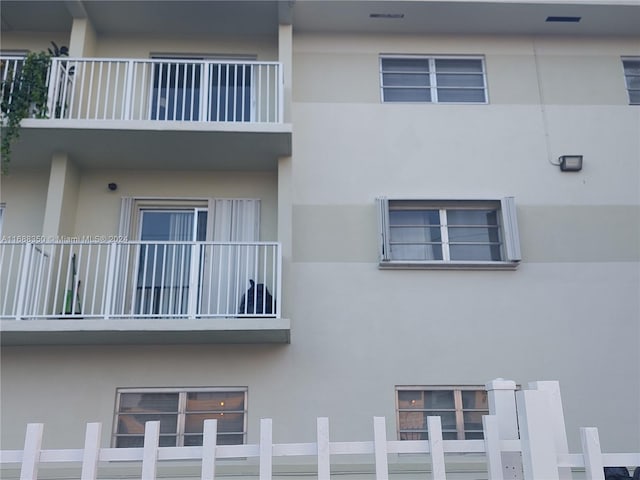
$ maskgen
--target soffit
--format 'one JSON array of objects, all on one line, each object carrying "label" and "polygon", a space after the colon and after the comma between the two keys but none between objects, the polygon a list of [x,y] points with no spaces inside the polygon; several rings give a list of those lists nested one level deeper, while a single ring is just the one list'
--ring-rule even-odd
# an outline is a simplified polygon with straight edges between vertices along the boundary
[{"label": "soffit", "polygon": [[[98,33],[155,33],[168,32],[187,35],[210,33],[244,35],[276,35],[278,23],[293,23],[296,32],[395,33],[419,34],[430,33],[577,35],[640,35],[640,0],[353,0],[234,0],[201,1],[193,0],[52,0],[46,1],[24,0],[3,0],[0,4],[3,31],[69,31],[73,17],[89,17]],[[582,18],[578,23],[545,23],[547,16],[565,16]],[[370,18],[371,14],[401,14],[403,18]]]}]

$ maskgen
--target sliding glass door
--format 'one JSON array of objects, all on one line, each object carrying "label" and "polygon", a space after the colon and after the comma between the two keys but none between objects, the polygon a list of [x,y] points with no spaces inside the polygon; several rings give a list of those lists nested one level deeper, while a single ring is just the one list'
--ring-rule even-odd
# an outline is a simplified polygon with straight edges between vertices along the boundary
[{"label": "sliding glass door", "polygon": [[138,256],[137,279],[134,306],[135,313],[146,315],[179,315],[188,313],[190,302],[198,301],[192,297],[199,291],[199,268],[200,260],[196,258],[199,253],[196,241],[204,241],[206,237],[207,209],[192,208],[181,210],[141,210],[140,231],[141,242]]}]

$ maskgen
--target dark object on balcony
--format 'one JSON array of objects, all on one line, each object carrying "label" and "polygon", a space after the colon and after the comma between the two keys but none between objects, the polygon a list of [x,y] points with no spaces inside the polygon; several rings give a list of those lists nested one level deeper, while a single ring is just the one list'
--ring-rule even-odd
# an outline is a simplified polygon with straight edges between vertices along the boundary
[{"label": "dark object on balcony", "polygon": [[275,303],[272,296],[266,287],[261,283],[256,285],[253,280],[249,280],[251,286],[242,297],[238,314],[272,314],[275,307]]},{"label": "dark object on balcony", "polygon": [[605,480],[633,480],[627,468],[625,467],[604,467],[604,472]]}]

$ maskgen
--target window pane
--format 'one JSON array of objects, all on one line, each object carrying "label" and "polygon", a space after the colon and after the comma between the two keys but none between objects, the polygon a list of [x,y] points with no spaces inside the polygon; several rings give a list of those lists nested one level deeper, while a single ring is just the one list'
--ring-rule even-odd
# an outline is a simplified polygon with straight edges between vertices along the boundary
[{"label": "window pane", "polygon": [[427,426],[426,419],[426,413],[419,411],[400,411],[399,414],[399,429],[403,431],[406,430],[426,430]]},{"label": "window pane", "polygon": [[217,438],[218,445],[234,445],[243,444],[244,440],[243,435],[239,434],[234,434],[228,435],[224,434],[220,435],[220,433]]},{"label": "window pane", "polygon": [[629,92],[630,102],[632,104],[640,104],[640,90],[636,91],[631,91]]},{"label": "window pane", "polygon": [[[144,443],[144,436],[118,436],[116,440],[116,448],[130,448],[143,447]],[[159,446],[163,447],[172,446],[176,446],[176,436],[168,435],[161,435],[159,439]]]},{"label": "window pane", "polygon": [[640,75],[640,60],[624,60],[623,62],[624,70],[626,75]]},{"label": "window pane", "polygon": [[463,416],[464,418],[464,427],[465,431],[470,430],[482,431],[483,428],[482,423],[482,415],[488,415],[488,411],[483,411],[481,412],[464,412]]},{"label": "window pane", "polygon": [[390,225],[394,226],[401,225],[439,225],[440,223],[439,210],[435,209],[413,210],[407,210],[391,209],[389,215]]},{"label": "window pane", "polygon": [[120,397],[120,412],[178,412],[178,393],[123,393]]},{"label": "window pane", "polygon": [[465,432],[465,439],[468,440],[480,440],[484,439],[484,437],[483,432],[479,431],[481,432]]},{"label": "window pane", "polygon": [[430,409],[455,409],[454,396],[454,392],[450,390],[432,390],[430,391],[425,391],[425,408]]},{"label": "window pane", "polygon": [[449,227],[449,239],[451,243],[464,242],[488,243],[492,242],[499,243],[499,231],[498,227]]},{"label": "window pane", "polygon": [[438,87],[484,87],[484,80],[482,75],[474,74],[437,74],[437,83]]},{"label": "window pane", "polygon": [[486,102],[484,89],[466,89],[438,88],[438,102],[457,102],[480,103]]},{"label": "window pane", "polygon": [[482,61],[479,59],[435,59],[436,73],[471,73],[482,72]]},{"label": "window pane", "polygon": [[383,101],[388,102],[431,102],[431,96],[430,91],[426,88],[417,89],[419,88],[383,88]]},{"label": "window pane", "polygon": [[429,63],[428,59],[412,58],[382,58],[381,63],[383,72],[424,72],[429,73]]},{"label": "window pane", "polygon": [[447,211],[447,223],[450,225],[498,225],[497,216],[497,210],[473,210],[453,209]]},{"label": "window pane", "polygon": [[488,411],[488,396],[486,391],[482,390],[461,390],[462,397],[463,409],[467,410],[470,409],[483,409]]},{"label": "window pane", "polygon": [[187,412],[213,412],[236,411],[244,411],[244,392],[188,392],[187,397],[187,403],[186,408]]},{"label": "window pane", "polygon": [[428,440],[428,436],[427,432],[421,432],[417,431],[415,432],[400,432],[400,440]]},{"label": "window pane", "polygon": [[404,261],[420,261],[443,260],[442,247],[440,244],[390,244],[390,256],[393,260]]},{"label": "window pane", "polygon": [[199,433],[203,432],[203,421],[209,419],[218,419],[218,432],[231,432],[235,433],[244,431],[244,413],[200,413],[198,414],[187,414],[185,421],[185,433]]},{"label": "window pane", "polygon": [[439,227],[390,227],[390,238],[391,242],[426,242],[441,243],[441,231]]},{"label": "window pane", "polygon": [[451,260],[458,261],[501,261],[501,253],[500,245],[469,245],[451,244],[449,249],[450,251],[450,256]]},{"label": "window pane", "polygon": [[627,76],[626,79],[627,87],[630,89],[640,89],[640,76]]},{"label": "window pane", "polygon": [[151,421],[160,421],[160,433],[176,433],[177,429],[177,414],[120,414],[118,417],[118,423],[117,430],[119,434],[132,433],[144,433],[145,423]]},{"label": "window pane", "polygon": [[429,76],[421,74],[412,74],[390,73],[385,73],[383,76],[383,83],[385,87],[394,86],[421,87],[429,87]]}]

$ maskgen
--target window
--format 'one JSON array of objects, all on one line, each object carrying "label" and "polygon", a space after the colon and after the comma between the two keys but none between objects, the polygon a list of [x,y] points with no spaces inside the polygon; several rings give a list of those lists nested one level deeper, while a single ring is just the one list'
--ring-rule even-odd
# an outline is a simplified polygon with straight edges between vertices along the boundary
[{"label": "window", "polygon": [[489,415],[487,392],[481,387],[396,387],[398,439],[403,440],[428,440],[427,416],[437,416],[441,417],[443,440],[483,439],[482,415]]},{"label": "window", "polygon": [[118,389],[113,442],[114,447],[143,447],[145,422],[152,421],[160,421],[160,446],[200,446],[203,441],[203,422],[207,419],[218,419],[217,444],[222,445],[244,444],[246,440],[246,388],[230,388],[168,389]]},{"label": "window", "polygon": [[438,200],[378,199],[379,209],[381,243],[380,248],[381,266],[466,267],[477,267],[514,268],[520,260],[520,256],[515,207],[513,197],[507,197],[501,200]]},{"label": "window", "polygon": [[631,58],[623,59],[623,64],[625,77],[629,98],[629,103],[632,105],[640,105],[640,57],[636,58]]},{"label": "window", "polygon": [[389,56],[380,58],[380,69],[382,97],[382,102],[416,102],[439,103],[487,103],[484,63],[483,58],[439,57],[424,57],[418,56],[404,57]]}]

